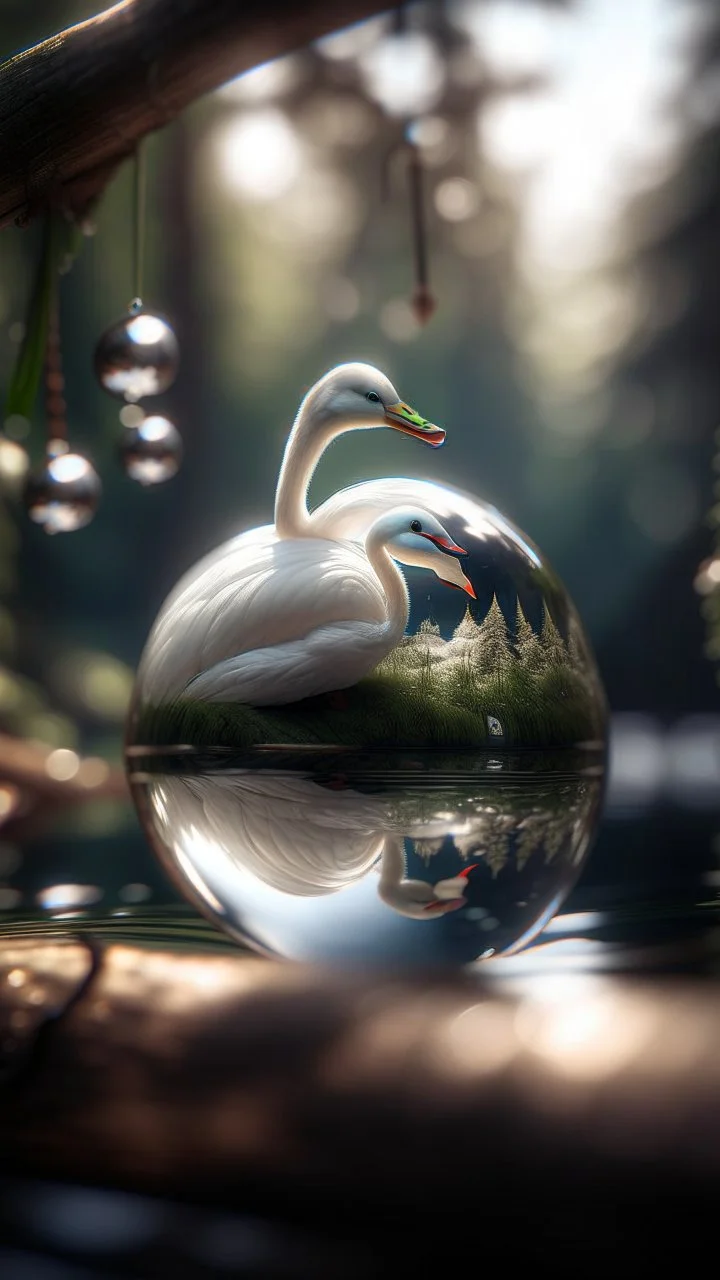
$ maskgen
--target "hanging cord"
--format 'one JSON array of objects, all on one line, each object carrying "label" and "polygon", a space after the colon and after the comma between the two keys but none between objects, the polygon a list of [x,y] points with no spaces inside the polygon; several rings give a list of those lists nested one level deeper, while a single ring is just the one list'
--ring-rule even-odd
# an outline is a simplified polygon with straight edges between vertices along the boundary
[{"label": "hanging cord", "polygon": [[45,380],[45,406],[48,449],[60,442],[66,445],[68,436],[61,347],[60,342],[59,297],[58,282],[56,277],[50,301],[48,318],[44,376]]},{"label": "hanging cord", "polygon": [[398,155],[406,155],[408,164],[408,190],[410,209],[414,286],[411,305],[417,321],[424,325],[435,311],[437,304],[429,285],[429,261],[425,196],[425,175],[422,158],[418,147],[410,138],[406,138],[389,152],[385,159],[381,174],[381,188],[383,201],[390,196],[392,163]]},{"label": "hanging cord", "polygon": [[146,216],[146,192],[147,188],[146,153],[142,140],[137,146],[134,159],[133,204],[133,265],[134,295],[129,307],[132,312],[141,311],[143,304],[142,298],[144,274]]},{"label": "hanging cord", "polygon": [[417,147],[414,143],[408,142],[409,160],[408,170],[414,261],[415,287],[412,299],[412,305],[417,321],[422,324],[427,322],[436,308],[436,302],[430,291],[428,267],[427,227],[424,189],[425,177],[422,160]]}]

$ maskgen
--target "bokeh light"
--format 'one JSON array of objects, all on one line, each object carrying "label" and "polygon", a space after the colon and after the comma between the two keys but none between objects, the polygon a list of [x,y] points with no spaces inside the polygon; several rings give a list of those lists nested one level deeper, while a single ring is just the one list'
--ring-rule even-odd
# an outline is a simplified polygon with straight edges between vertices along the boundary
[{"label": "bokeh light", "polygon": [[36,900],[39,906],[50,912],[64,911],[87,906],[99,901],[103,895],[100,887],[96,885],[68,883],[66,884],[55,884],[44,888],[36,894]]},{"label": "bokeh light", "polygon": [[45,762],[45,770],[49,777],[56,781],[69,781],[77,776],[80,766],[80,758],[74,751],[59,747],[50,753]]},{"label": "bokeh light", "polygon": [[296,253],[304,255],[311,254],[316,261],[332,259],[357,231],[361,215],[361,205],[358,192],[350,178],[339,172],[305,167],[299,176],[292,189],[266,213],[265,227],[267,235],[293,245]]},{"label": "bokeh light", "polygon": [[657,1028],[657,1014],[647,1001],[608,989],[602,982],[586,977],[569,977],[566,984],[557,981],[536,984],[529,998],[521,1003],[515,1024],[518,1037],[552,1071],[565,1078],[580,1081],[600,1080],[618,1071],[646,1048]]},{"label": "bokeh light", "polygon": [[119,722],[123,721],[127,708],[133,683],[133,672],[131,667],[110,654],[87,650],[79,649],[59,656],[51,670],[51,683],[68,701],[99,718]]},{"label": "bokeh light", "polygon": [[391,116],[415,115],[431,109],[437,101],[443,88],[445,73],[443,61],[432,39],[423,33],[411,31],[386,38],[361,57],[360,61],[367,92]]},{"label": "bokeh light", "polygon": [[77,781],[81,786],[90,790],[102,786],[110,776],[110,767],[104,759],[97,757],[85,757],[80,764],[77,775]]},{"label": "bokeh light", "polygon": [[277,199],[291,188],[299,173],[301,162],[301,147],[296,133],[286,116],[278,109],[269,108],[242,114],[225,124],[218,137],[218,157],[222,173],[229,187],[248,200],[263,201]]},{"label": "bokeh light", "polygon": [[145,413],[143,409],[137,404],[126,404],[119,411],[119,419],[123,426],[128,427],[137,427],[144,421]]},{"label": "bokeh light", "polygon": [[387,31],[389,27],[389,19],[383,14],[322,38],[316,42],[316,48],[328,59],[340,62],[356,58],[373,47]]},{"label": "bokeh light", "polygon": [[375,114],[363,100],[345,93],[316,93],[299,112],[299,125],[302,133],[319,148],[359,148],[369,143],[376,131]]},{"label": "bokeh light", "polygon": [[517,76],[543,72],[547,67],[553,52],[565,40],[569,16],[562,10],[531,4],[519,4],[509,0],[495,0],[491,3],[480,5],[474,0],[456,0],[452,7],[453,19],[459,28],[470,35],[486,63],[494,70],[506,76],[513,75]]},{"label": "bokeh light", "polygon": [[24,448],[14,440],[0,437],[0,484],[7,491],[13,492],[19,489],[29,470],[29,458]]},{"label": "bokeh light", "polygon": [[[630,195],[667,174],[680,144],[680,124],[666,105],[681,83],[686,66],[683,45],[697,24],[690,7],[666,5],[662,0],[639,0],[630,10],[606,0],[588,0],[582,11],[555,12],[541,7],[500,4],[472,7],[474,35],[482,42],[494,71],[518,71],[518,56],[547,77],[547,86],[532,94],[496,100],[478,115],[483,148],[492,161],[508,173],[532,174],[532,182],[523,195],[523,251],[536,268],[566,270],[596,263],[607,251],[616,219]],[[607,68],[612,66],[612,93],[607,91]],[[519,33],[527,27],[527,42]]]},{"label": "bokeh light", "polygon": [[219,96],[232,102],[253,103],[277,98],[295,88],[302,78],[302,62],[296,55],[289,55],[263,64],[244,73],[230,81],[218,91]]},{"label": "bokeh light", "polygon": [[699,594],[705,595],[710,594],[720,589],[720,556],[715,556],[704,561],[699,568],[694,585]]},{"label": "bokeh light", "polygon": [[477,186],[465,179],[460,177],[444,179],[436,188],[434,196],[435,206],[441,217],[451,222],[460,222],[472,216],[477,211],[480,201]]},{"label": "bokeh light", "polygon": [[413,312],[411,305],[406,298],[395,298],[387,301],[381,308],[379,319],[380,326],[384,334],[394,342],[403,343],[411,341],[419,332],[421,327]]}]

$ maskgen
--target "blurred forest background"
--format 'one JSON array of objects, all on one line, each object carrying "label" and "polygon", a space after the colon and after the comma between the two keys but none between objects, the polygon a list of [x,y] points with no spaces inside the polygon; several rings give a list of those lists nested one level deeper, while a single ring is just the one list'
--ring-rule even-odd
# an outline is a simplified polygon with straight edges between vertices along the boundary
[{"label": "blurred forest background", "polygon": [[[233,532],[270,519],[278,463],[302,391],[333,363],[367,359],[387,371],[405,398],[448,430],[448,444],[437,455],[394,433],[357,433],[336,445],[322,465],[311,495],[314,501],[357,479],[403,472],[456,484],[495,504],[539,544],[566,582],[590,633],[614,711],[647,711],[665,720],[713,710],[718,698],[694,578],[712,548],[714,434],[720,419],[720,167],[720,15],[712,0],[577,0],[561,3],[461,0],[404,7],[246,75],[206,98],[147,144],[149,184],[145,302],[173,318],[183,362],[176,385],[159,401],[185,437],[185,461],[177,478],[152,490],[134,485],[117,463],[118,407],[94,382],[91,356],[100,331],[121,315],[132,294],[132,174],[125,165],[96,211],[96,229],[61,288],[62,329],[71,440],[92,457],[105,485],[101,509],[86,530],[50,538],[27,521],[6,473],[0,532],[0,728],[51,744],[120,759],[124,713],[143,640],[166,592],[191,561]],[[389,199],[382,199],[382,166],[409,129],[425,161],[435,315],[424,329],[413,318],[407,187],[398,162]],[[0,233],[0,388],[8,386],[41,232],[33,226]],[[0,52],[4,56],[94,12],[93,0],[0,0]],[[23,443],[37,461],[43,452],[41,405]]]}]

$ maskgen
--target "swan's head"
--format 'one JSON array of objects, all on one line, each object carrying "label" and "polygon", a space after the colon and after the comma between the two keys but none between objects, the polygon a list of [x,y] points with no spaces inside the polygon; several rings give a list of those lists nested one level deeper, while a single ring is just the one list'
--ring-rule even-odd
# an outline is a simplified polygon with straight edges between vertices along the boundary
[{"label": "swan's head", "polygon": [[466,551],[453,540],[443,525],[431,514],[424,509],[408,507],[394,509],[377,520],[371,528],[370,534],[384,544],[393,558],[408,566],[429,569],[448,585],[464,590],[471,598],[477,598],[473,586],[463,571],[458,557],[467,555]]},{"label": "swan's head", "polygon": [[315,421],[325,424],[332,423],[338,430],[371,428],[387,426],[413,436],[437,448],[445,439],[445,431],[423,418],[401,398],[388,378],[372,366],[360,363],[349,363],[338,366],[327,373],[309,392],[305,401],[305,412],[309,411]]},{"label": "swan's head", "polygon": [[424,881],[405,879],[393,884],[381,884],[379,891],[380,898],[400,914],[413,919],[426,920],[449,914],[467,905],[465,894],[469,873],[479,864],[473,864],[454,877],[431,884]]}]

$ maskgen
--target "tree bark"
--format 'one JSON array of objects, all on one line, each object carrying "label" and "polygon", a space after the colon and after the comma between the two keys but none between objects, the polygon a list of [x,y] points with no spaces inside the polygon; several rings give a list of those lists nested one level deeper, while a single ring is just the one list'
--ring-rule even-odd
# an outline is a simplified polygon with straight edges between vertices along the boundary
[{"label": "tree bark", "polygon": [[384,7],[376,0],[196,0],[122,0],[112,8],[19,53],[0,66],[0,227],[13,220],[22,224],[52,197],[79,216],[92,204],[119,162],[131,154],[142,137],[168,123],[193,101],[238,74],[272,58],[286,54],[335,29],[370,16]]}]

